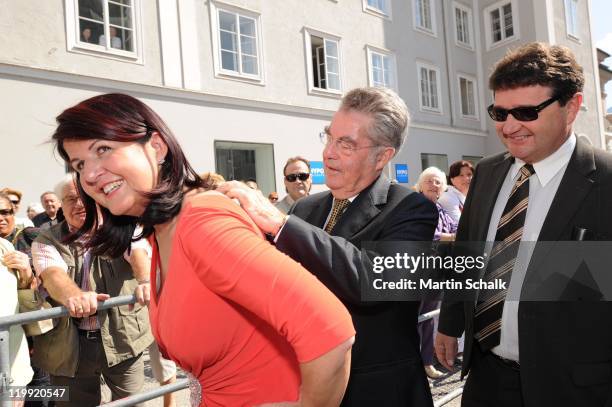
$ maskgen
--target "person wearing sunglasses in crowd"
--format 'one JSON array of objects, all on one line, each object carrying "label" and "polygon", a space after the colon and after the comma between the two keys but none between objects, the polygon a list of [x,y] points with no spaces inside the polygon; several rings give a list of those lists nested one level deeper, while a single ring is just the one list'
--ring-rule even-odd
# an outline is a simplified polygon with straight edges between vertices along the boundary
[{"label": "person wearing sunglasses in crowd", "polygon": [[308,196],[312,185],[312,180],[310,174],[310,163],[307,159],[297,156],[288,159],[283,169],[284,179],[287,195],[280,201],[276,203],[276,207],[283,213],[287,214],[294,203],[304,197]]},{"label": "person wearing sunglasses in crowd", "polygon": [[[138,99],[122,94],[105,94],[88,99],[64,111],[57,118],[58,126],[53,136],[59,154],[74,169],[86,212],[85,221],[72,238],[82,237],[93,254],[119,255],[129,248],[136,226],[141,225],[153,248],[149,310],[152,330],[163,356],[173,360],[196,378],[201,388],[201,406],[252,406],[264,404],[331,406],[339,404],[347,384],[351,349],[355,333],[349,313],[339,300],[320,282],[296,262],[270,245],[264,235],[237,204],[221,194],[211,191],[190,165],[172,132],[156,113]],[[98,223],[98,210],[103,221]]]},{"label": "person wearing sunglasses in crowd", "polygon": [[[511,52],[498,62],[489,80],[494,100],[488,111],[495,124],[497,135],[508,151],[481,160],[476,168],[469,190],[456,237],[457,242],[495,242],[483,278],[488,281],[498,277],[507,283],[508,290],[489,291],[484,299],[481,293],[471,301],[459,302],[443,301],[435,344],[438,359],[448,368],[452,366],[457,347],[457,339],[465,329],[463,376],[470,372],[463,392],[462,407],[526,406],[602,407],[612,402],[612,323],[612,302],[597,300],[603,296],[597,288],[584,293],[582,279],[576,270],[565,270],[545,244],[532,245],[528,242],[545,242],[591,240],[612,240],[612,217],[610,213],[612,198],[612,156],[576,137],[573,126],[582,105],[584,80],[583,70],[568,47],[531,42]],[[568,272],[558,293],[554,291],[556,274]],[[542,297],[525,295],[542,292]]]},{"label": "person wearing sunglasses in crowd", "polygon": [[33,222],[29,218],[17,216],[19,211],[22,197],[22,193],[17,190],[9,188],[3,188],[0,192],[6,194],[10,199],[14,209],[15,213],[15,226],[22,229],[28,227],[34,227]]}]

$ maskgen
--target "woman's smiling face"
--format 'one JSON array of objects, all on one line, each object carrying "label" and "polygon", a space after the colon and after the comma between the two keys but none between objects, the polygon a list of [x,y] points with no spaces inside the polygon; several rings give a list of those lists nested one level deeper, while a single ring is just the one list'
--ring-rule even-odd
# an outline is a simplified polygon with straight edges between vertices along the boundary
[{"label": "woman's smiling face", "polygon": [[114,215],[141,216],[149,202],[143,194],[149,192],[155,188],[158,181],[159,169],[158,162],[165,157],[168,148],[158,133],[154,132],[146,143],[110,141],[101,139],[67,140],[62,145],[68,156],[71,167],[79,174],[80,182],[85,192],[100,205],[106,208]]}]

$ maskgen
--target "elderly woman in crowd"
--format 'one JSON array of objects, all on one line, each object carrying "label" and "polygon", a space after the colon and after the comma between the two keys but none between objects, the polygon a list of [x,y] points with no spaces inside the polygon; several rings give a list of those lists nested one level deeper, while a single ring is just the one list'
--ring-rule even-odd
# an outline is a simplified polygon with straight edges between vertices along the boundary
[{"label": "elderly woman in crowd", "polygon": [[458,224],[473,174],[474,169],[472,164],[469,161],[461,160],[455,162],[450,166],[448,179],[451,184],[439,198],[439,203],[454,221]]},{"label": "elderly woman in crowd", "polygon": [[[348,310],[318,280],[296,262],[275,249],[241,208],[230,199],[213,191],[204,191],[208,187],[191,167],[174,136],[159,116],[139,100],[121,93],[94,96],[66,110],[57,118],[58,126],[53,138],[60,154],[76,172],[87,214],[84,224],[73,238],[84,238],[94,254],[120,255],[127,249],[138,224],[143,225],[143,235],[150,237],[153,247],[152,290],[149,308],[152,329],[162,352],[196,377],[201,386],[201,406],[224,405],[258,405],[268,403],[300,403],[304,405],[339,405],[346,387],[350,366],[350,351],[355,333]],[[98,209],[104,221],[98,223]]]},{"label": "elderly woman in crowd", "polygon": [[[0,302],[0,317],[13,315],[19,312],[17,288],[27,288],[26,284],[20,281],[21,273],[15,273],[11,270],[13,261],[6,261],[7,256],[16,253],[10,242],[0,237],[0,295],[2,299]],[[24,332],[20,325],[12,325],[9,330],[9,357],[8,364],[10,368],[10,386],[26,386],[31,380],[33,376],[33,372],[30,365],[28,346]],[[23,407],[23,401],[14,401],[11,407]],[[30,275],[25,278],[31,278],[31,271]]]},{"label": "elderly woman in crowd", "polygon": [[[415,189],[436,204],[439,213],[438,224],[434,234],[434,241],[453,241],[457,230],[457,223],[443,208],[438,201],[442,192],[446,189],[446,176],[443,171],[435,167],[429,167],[422,172],[419,177]],[[421,338],[421,354],[424,364],[426,373],[430,378],[435,379],[442,377],[443,373],[437,370],[433,365],[433,344],[435,321],[434,319],[430,319],[423,322],[419,325],[419,331]],[[433,301],[423,300],[421,304],[419,314],[423,314],[429,312],[438,308],[438,301]]]}]

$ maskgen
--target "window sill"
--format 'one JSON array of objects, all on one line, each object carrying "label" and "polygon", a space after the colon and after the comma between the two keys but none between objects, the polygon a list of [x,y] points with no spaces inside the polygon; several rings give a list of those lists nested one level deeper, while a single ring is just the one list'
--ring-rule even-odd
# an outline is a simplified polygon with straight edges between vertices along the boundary
[{"label": "window sill", "polygon": [[421,33],[425,34],[432,37],[437,38],[437,33],[434,31],[433,30],[418,26],[414,26],[414,30]]},{"label": "window sill", "polygon": [[579,44],[583,44],[582,43],[581,39],[577,36],[569,33],[567,33],[567,38],[570,40]]},{"label": "window sill", "polygon": [[461,114],[460,116],[462,119],[471,121],[476,122],[480,122],[479,117],[475,115],[467,115]]},{"label": "window sill", "polygon": [[364,10],[365,13],[381,18],[391,21],[391,14],[389,13],[385,13],[384,11],[377,9],[369,7],[365,7]]},{"label": "window sill", "polygon": [[456,46],[463,49],[474,52],[475,50],[473,45],[472,44],[468,44],[457,41],[455,41]]},{"label": "window sill", "polygon": [[489,44],[488,43],[487,51],[490,51],[501,47],[506,45],[519,39],[519,37],[515,35],[511,37],[508,37],[499,41]]},{"label": "window sill", "polygon": [[239,82],[252,84],[254,85],[265,86],[265,83],[262,77],[256,76],[250,76],[237,73],[232,71],[222,70],[215,73],[215,79],[222,79],[231,80]]},{"label": "window sill", "polygon": [[144,65],[144,62],[140,56],[135,52],[122,51],[118,50],[109,50],[104,47],[92,44],[86,44],[80,43],[72,46],[69,50],[69,52],[86,55],[100,57],[113,60]]},{"label": "window sill", "polygon": [[324,89],[320,88],[310,87],[308,93],[311,95],[328,97],[337,99],[342,97],[342,91],[338,90]]},{"label": "window sill", "polygon": [[421,106],[419,107],[420,111],[424,113],[428,113],[438,115],[443,115],[443,113],[441,109],[437,109]]}]

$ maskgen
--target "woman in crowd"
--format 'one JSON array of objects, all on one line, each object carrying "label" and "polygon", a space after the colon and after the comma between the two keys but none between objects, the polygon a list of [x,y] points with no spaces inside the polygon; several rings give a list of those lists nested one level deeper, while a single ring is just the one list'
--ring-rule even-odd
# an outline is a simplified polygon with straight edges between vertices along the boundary
[{"label": "woman in crowd", "polygon": [[450,166],[449,173],[449,181],[451,185],[448,188],[441,196],[439,200],[440,204],[453,220],[458,223],[473,174],[474,169],[472,164],[469,161],[461,160],[455,162]]},{"label": "woman in crowd", "polygon": [[[0,295],[2,299],[0,302],[0,317],[15,315],[19,312],[18,296],[17,292],[18,288],[28,288],[28,284],[21,281],[23,277],[27,280],[31,278],[32,274],[23,276],[24,273],[14,273],[15,259],[8,257],[13,254],[17,253],[9,241],[0,237]],[[31,380],[33,376],[33,372],[30,365],[28,346],[24,332],[21,325],[12,325],[9,330],[9,356],[8,364],[10,368],[10,386],[26,386]],[[21,407],[24,405],[23,401],[14,401],[10,405],[13,407]]]},{"label": "woman in crowd", "polygon": [[[429,167],[422,172],[419,177],[415,189],[437,205],[439,214],[438,223],[434,235],[434,241],[454,241],[457,229],[457,223],[443,208],[438,201],[442,192],[446,189],[446,176],[443,171],[435,167]],[[445,375],[433,366],[433,349],[435,325],[435,319],[429,319],[419,324],[419,332],[421,339],[421,355],[424,363],[426,374],[433,379],[437,379]],[[420,307],[419,314],[423,314],[434,310],[438,308],[438,301],[422,300]]]},{"label": "woman in crowd", "polygon": [[[267,403],[300,402],[304,405],[339,405],[346,387],[350,363],[350,350],[355,334],[349,314],[340,302],[315,278],[298,264],[274,248],[241,208],[231,200],[213,191],[205,191],[207,186],[189,164],[174,136],[159,116],[139,100],[123,94],[107,94],[88,99],[65,111],[57,118],[58,126],[53,138],[60,154],[76,172],[87,213],[86,222],[73,238],[86,237],[88,231],[96,230],[85,243],[96,254],[121,255],[128,247],[137,224],[143,225],[143,236],[149,236],[153,246],[152,293],[149,307],[152,330],[163,354],[194,375],[201,385],[201,406],[256,405]],[[97,207],[103,222],[98,222]]]}]

